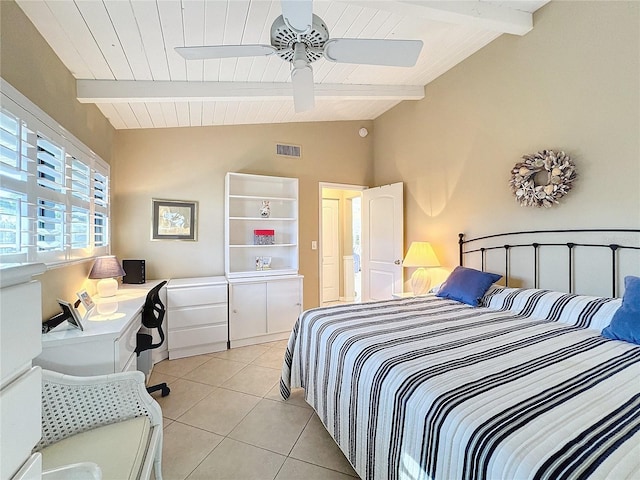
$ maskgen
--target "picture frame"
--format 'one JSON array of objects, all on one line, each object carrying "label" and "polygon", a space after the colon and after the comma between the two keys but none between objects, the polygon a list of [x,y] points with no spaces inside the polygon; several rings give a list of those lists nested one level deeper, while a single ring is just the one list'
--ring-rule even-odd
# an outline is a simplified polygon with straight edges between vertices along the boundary
[{"label": "picture frame", "polygon": [[95,303],[93,301],[91,297],[85,289],[83,289],[76,293],[76,294],[82,305],[83,305],[87,312],[91,310],[95,307]]},{"label": "picture frame", "polygon": [[161,199],[152,199],[152,225],[151,240],[176,240],[197,241],[198,202],[194,201],[171,200]]},{"label": "picture frame", "polygon": [[271,268],[271,257],[269,256],[260,256],[256,257],[256,270],[259,271],[270,270]]},{"label": "picture frame", "polygon": [[78,312],[74,306],[70,303],[61,299],[57,299],[58,304],[59,304],[66,319],[72,326],[81,330],[84,330],[80,316]]}]

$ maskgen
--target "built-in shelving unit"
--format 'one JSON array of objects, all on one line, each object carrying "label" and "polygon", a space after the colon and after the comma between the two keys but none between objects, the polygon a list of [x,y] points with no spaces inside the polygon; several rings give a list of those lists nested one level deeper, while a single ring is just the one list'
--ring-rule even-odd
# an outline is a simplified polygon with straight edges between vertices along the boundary
[{"label": "built-in shelving unit", "polygon": [[[298,179],[292,178],[235,173],[228,173],[226,176],[225,217],[225,271],[227,278],[238,278],[275,275],[298,274]],[[267,245],[257,245],[254,241],[254,230],[274,230],[274,243]],[[257,269],[257,259],[270,256],[270,269]],[[270,212],[268,216],[260,216],[264,202],[268,202]]]},{"label": "built-in shelving unit", "polygon": [[[298,274],[299,256],[298,233],[298,179],[237,173],[227,173],[225,181],[225,273],[229,283],[229,346],[234,347],[288,338],[290,331],[302,309],[302,276]],[[267,237],[260,241],[255,239],[256,230]],[[268,203],[268,213],[263,210]],[[265,263],[265,258],[268,268],[261,268]]]}]

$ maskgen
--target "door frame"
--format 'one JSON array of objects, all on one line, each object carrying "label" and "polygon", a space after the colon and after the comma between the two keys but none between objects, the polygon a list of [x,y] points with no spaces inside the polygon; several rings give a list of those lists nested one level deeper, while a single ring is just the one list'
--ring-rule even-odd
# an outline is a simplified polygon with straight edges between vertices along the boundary
[{"label": "door frame", "polygon": [[318,290],[318,296],[319,304],[322,305],[323,278],[322,269],[322,262],[323,258],[322,251],[323,246],[322,245],[322,208],[323,188],[339,190],[357,191],[361,192],[368,189],[370,187],[364,185],[344,184],[329,182],[319,182],[318,199],[318,219],[319,223],[318,238],[318,271],[319,275]]}]

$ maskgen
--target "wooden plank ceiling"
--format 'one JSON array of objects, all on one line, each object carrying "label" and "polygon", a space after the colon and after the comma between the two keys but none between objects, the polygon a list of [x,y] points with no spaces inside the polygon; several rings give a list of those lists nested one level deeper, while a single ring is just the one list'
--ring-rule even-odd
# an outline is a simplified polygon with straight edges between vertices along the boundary
[{"label": "wooden plank ceiling", "polygon": [[425,43],[416,66],[411,68],[371,66],[333,63],[323,58],[312,64],[316,89],[316,107],[311,111],[295,114],[291,94],[290,65],[277,56],[186,61],[174,51],[174,47],[225,44],[269,44],[271,23],[281,12],[280,0],[17,0],[18,4],[78,81],[78,97],[81,102],[95,103],[116,129],[374,119],[403,100],[415,100],[423,97],[425,85],[502,34],[525,35],[532,27],[532,13],[548,0],[472,1],[392,1],[314,1],[314,11],[327,25],[331,37],[419,39]]}]

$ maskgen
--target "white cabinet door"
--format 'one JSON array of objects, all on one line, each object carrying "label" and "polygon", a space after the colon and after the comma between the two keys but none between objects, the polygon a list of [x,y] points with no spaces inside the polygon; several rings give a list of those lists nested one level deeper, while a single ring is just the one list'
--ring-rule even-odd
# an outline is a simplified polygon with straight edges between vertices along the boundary
[{"label": "white cabinet door", "polygon": [[265,282],[257,283],[238,283],[230,286],[230,293],[229,336],[231,341],[263,335],[267,333],[266,311],[267,299],[267,286]]},{"label": "white cabinet door", "polygon": [[286,332],[290,332],[301,311],[302,303],[302,282],[300,277],[292,279],[272,281],[267,283],[267,333]]}]

